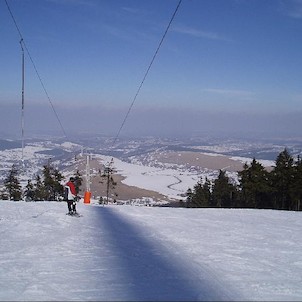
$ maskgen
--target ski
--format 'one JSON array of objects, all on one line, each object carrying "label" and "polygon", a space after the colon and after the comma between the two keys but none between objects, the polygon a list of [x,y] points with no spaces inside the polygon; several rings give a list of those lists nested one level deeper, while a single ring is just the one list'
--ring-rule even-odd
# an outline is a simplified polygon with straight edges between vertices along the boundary
[{"label": "ski", "polygon": [[76,212],[77,213],[66,213],[66,215],[77,217],[82,217],[83,215]]},{"label": "ski", "polygon": [[82,217],[83,215],[78,213],[74,213],[73,216],[78,217]]}]

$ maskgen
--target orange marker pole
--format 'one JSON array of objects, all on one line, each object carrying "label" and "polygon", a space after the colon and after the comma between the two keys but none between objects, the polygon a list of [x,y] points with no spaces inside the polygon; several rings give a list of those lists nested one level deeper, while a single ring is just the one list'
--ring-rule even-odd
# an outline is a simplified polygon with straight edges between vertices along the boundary
[{"label": "orange marker pole", "polygon": [[84,204],[89,204],[90,203],[91,193],[92,192],[86,191],[85,190],[84,197]]},{"label": "orange marker pole", "polygon": [[90,188],[90,170],[89,159],[89,155],[87,154],[86,171],[86,190],[84,194],[84,204],[89,204],[90,202],[91,195]]}]

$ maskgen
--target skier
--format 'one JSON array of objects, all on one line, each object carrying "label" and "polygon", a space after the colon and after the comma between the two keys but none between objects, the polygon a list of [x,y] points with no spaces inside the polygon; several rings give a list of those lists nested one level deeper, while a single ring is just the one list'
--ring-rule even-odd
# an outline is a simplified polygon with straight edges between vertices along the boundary
[{"label": "skier", "polygon": [[67,201],[68,209],[68,214],[71,215],[77,214],[76,209],[76,203],[77,197],[75,185],[74,183],[75,181],[74,177],[70,177],[69,181],[66,183],[65,188],[65,200]]}]

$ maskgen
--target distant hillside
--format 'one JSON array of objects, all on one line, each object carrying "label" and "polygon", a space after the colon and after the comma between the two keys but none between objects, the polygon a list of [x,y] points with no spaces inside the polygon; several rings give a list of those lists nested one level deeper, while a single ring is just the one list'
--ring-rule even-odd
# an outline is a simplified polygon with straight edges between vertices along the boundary
[{"label": "distant hillside", "polygon": [[21,142],[17,141],[6,140],[4,139],[0,139],[0,150],[7,150],[17,148],[21,148],[22,146],[21,147]]}]

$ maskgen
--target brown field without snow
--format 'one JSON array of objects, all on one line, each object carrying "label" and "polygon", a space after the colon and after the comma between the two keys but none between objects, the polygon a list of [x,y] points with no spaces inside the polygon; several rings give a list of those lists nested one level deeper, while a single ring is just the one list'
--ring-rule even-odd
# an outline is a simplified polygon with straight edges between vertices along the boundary
[{"label": "brown field without snow", "polygon": [[219,170],[221,169],[234,172],[235,171],[237,172],[243,169],[243,165],[244,165],[241,161],[235,160],[223,155],[209,155],[201,153],[188,151],[183,151],[181,152],[167,152],[155,155],[155,159],[160,162],[174,164],[193,166],[197,166],[202,168],[206,168],[212,170]]}]

